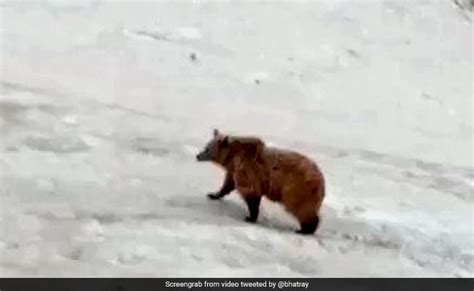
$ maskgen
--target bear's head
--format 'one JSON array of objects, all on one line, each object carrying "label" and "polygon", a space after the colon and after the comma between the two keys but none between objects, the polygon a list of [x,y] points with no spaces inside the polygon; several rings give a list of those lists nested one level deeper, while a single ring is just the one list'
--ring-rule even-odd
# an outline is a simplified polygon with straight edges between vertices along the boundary
[{"label": "bear's head", "polygon": [[213,130],[213,138],[208,142],[203,151],[200,152],[196,157],[198,161],[210,161],[221,165],[225,165],[232,160],[232,158],[238,155],[243,158],[252,158],[259,154],[265,145],[260,139],[252,137],[235,137],[223,135],[216,129]]},{"label": "bear's head", "polygon": [[225,159],[228,155],[230,151],[229,142],[229,137],[223,135],[216,129],[214,129],[213,134],[213,138],[207,143],[205,147],[196,157],[198,162],[208,161],[212,161],[218,163],[222,162],[223,163]]}]

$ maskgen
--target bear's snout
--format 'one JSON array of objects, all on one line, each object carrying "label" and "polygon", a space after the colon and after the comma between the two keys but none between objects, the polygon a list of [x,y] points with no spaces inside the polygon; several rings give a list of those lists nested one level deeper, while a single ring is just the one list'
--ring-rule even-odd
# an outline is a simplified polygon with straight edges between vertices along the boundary
[{"label": "bear's snout", "polygon": [[200,153],[196,155],[196,159],[197,161],[201,161],[202,157],[201,158],[201,153]]},{"label": "bear's snout", "polygon": [[209,158],[206,152],[202,152],[196,155],[196,160],[199,161],[205,161],[209,160]]}]

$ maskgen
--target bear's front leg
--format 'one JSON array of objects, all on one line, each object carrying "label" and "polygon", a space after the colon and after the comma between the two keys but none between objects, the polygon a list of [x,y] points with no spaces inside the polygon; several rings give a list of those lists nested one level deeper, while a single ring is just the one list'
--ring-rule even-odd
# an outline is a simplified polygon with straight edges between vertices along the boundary
[{"label": "bear's front leg", "polygon": [[210,193],[207,195],[209,199],[215,200],[220,199],[226,195],[227,195],[235,189],[234,178],[233,180],[233,175],[228,172],[227,171],[226,176],[224,182],[221,188],[218,192],[214,193]]},{"label": "bear's front leg", "polygon": [[245,217],[245,221],[252,223],[255,223],[258,217],[259,213],[259,207],[261,200],[261,196],[245,196],[244,198],[247,204],[249,212],[249,216]]}]

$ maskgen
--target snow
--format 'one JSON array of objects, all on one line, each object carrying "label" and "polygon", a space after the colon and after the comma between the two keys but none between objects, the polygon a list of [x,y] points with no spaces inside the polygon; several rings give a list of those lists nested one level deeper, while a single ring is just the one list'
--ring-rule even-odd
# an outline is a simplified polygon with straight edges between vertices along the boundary
[{"label": "snow", "polygon": [[[435,277],[474,276],[473,208],[474,204],[473,131],[472,12],[461,12],[453,1],[324,0],[308,2],[219,2],[215,1],[167,2],[46,1],[1,3],[0,180],[0,276],[128,276],[297,277],[306,276],[341,277]],[[195,163],[195,155],[210,137],[214,127],[231,134],[254,134],[263,137],[268,144],[295,149],[317,160],[329,183],[322,211],[322,225],[315,236],[296,236],[297,222],[278,205],[264,200],[257,225],[245,223],[246,207],[235,192],[220,202],[207,200],[204,194],[219,188],[223,173],[211,165]]]}]

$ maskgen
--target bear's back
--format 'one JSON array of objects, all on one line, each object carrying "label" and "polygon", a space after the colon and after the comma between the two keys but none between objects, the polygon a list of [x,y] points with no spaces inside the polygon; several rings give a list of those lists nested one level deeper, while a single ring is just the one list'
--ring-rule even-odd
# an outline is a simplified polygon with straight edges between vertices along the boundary
[{"label": "bear's back", "polygon": [[[302,178],[305,182],[314,180],[320,182],[323,178],[320,170],[316,163],[309,158],[293,150],[283,149],[272,147],[266,147],[263,153],[265,163],[271,174],[273,172],[278,172],[278,175],[274,175],[272,176],[284,178],[287,177],[298,180]],[[286,179],[282,179],[283,182]]]}]

